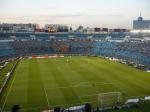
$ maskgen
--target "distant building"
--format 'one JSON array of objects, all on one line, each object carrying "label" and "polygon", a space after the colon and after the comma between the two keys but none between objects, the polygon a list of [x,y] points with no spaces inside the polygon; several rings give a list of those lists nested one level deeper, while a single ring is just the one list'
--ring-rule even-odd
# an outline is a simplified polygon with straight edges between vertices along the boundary
[{"label": "distant building", "polygon": [[87,27],[86,29],[86,33],[94,33],[95,31],[95,29],[93,28]]},{"label": "distant building", "polygon": [[126,33],[131,31],[127,29],[116,28],[118,29],[109,29],[109,32],[115,34],[120,34],[118,33],[122,34],[120,33]]},{"label": "distant building", "polygon": [[76,32],[80,32],[81,33],[86,32],[83,30],[85,30],[83,26],[80,25],[76,30]]},{"label": "distant building", "polygon": [[38,26],[38,24],[11,24],[7,23],[4,23],[0,24],[0,31],[3,32],[34,32],[35,30]]},{"label": "distant building", "polygon": [[108,28],[102,28],[103,33],[104,32],[108,32]]},{"label": "distant building", "polygon": [[133,30],[150,30],[150,20],[142,20],[144,19],[140,16],[139,18],[138,16],[138,19],[133,21]]},{"label": "distant building", "polygon": [[50,33],[59,32],[68,32],[69,30],[68,26],[64,25],[56,24],[46,24],[44,28],[46,32],[52,32]]},{"label": "distant building", "polygon": [[36,27],[35,32],[44,32],[46,31],[42,28],[37,28]]},{"label": "distant building", "polygon": [[96,28],[98,27],[94,28],[95,33],[96,32],[100,32],[101,30],[101,28]]}]

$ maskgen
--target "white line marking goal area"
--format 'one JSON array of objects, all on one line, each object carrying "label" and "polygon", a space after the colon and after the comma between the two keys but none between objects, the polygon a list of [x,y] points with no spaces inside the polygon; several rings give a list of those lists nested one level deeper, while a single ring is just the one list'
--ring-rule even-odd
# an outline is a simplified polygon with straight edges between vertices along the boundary
[{"label": "white line marking goal area", "polygon": [[81,100],[79,101],[85,102],[89,102],[93,101],[97,103],[98,104],[100,105],[98,106],[104,107],[108,107],[113,106],[117,104],[122,102],[123,100],[122,93],[120,92],[107,92],[105,93],[91,94],[81,95],[83,96],[79,96],[77,97]]},{"label": "white line marking goal area", "polygon": [[120,92],[110,92],[106,93],[99,93],[98,96],[98,102],[100,103],[101,107],[108,107],[113,106],[122,102],[123,100],[122,93]]}]

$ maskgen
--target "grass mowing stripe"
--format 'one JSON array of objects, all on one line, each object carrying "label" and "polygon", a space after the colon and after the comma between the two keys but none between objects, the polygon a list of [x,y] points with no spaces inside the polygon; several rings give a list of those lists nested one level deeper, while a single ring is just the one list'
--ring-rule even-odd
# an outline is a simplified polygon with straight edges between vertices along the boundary
[{"label": "grass mowing stripe", "polygon": [[[120,63],[108,60],[103,60],[105,59],[98,58],[97,63],[98,61],[99,65],[102,65],[100,64],[110,66],[111,63],[111,68],[118,71],[124,73],[122,74],[126,73],[126,75],[124,76],[128,77],[135,78],[135,75],[136,75],[138,81],[141,81],[141,79],[141,77],[143,82],[145,83],[149,84],[149,80],[150,76],[148,73],[138,69],[132,67],[124,64],[120,64]],[[129,72],[131,75],[128,75]],[[91,62],[93,60],[92,58]],[[91,59],[90,57],[89,59]],[[106,69],[108,69],[107,67]],[[134,75],[132,75],[133,73]],[[139,82],[141,83],[142,83],[142,82]],[[122,67],[123,66],[125,67]]]},{"label": "grass mowing stripe", "polygon": [[50,107],[48,96],[46,92],[46,91],[45,87],[44,90],[47,102],[49,109]]},{"label": "grass mowing stripe", "polygon": [[[78,85],[80,84],[70,86],[66,86],[53,88],[47,88],[47,90],[59,89],[68,88],[74,88],[83,87],[88,86],[86,87],[91,87],[92,85],[89,81],[88,84],[82,84]],[[95,83],[97,82],[93,83],[96,85],[94,86],[103,85],[111,85],[115,83]],[[117,83],[117,82],[116,81],[116,83]],[[118,82],[118,84],[119,84],[119,83]]]},{"label": "grass mowing stripe", "polygon": [[[10,91],[9,88],[8,89],[10,92],[8,97],[4,109],[10,109],[12,105],[13,105],[17,102],[21,102],[20,105],[22,109],[20,111],[27,112],[36,112],[49,106],[50,107],[60,106],[65,107],[73,106],[82,104],[86,102],[96,102],[91,105],[98,106],[97,101],[96,101],[97,97],[90,95],[97,94],[104,92],[108,92],[119,91],[129,97],[136,96],[146,95],[150,94],[150,87],[149,83],[150,79],[147,73],[142,72],[135,69],[132,71],[133,68],[128,67],[127,66],[99,58],[93,57],[86,57],[72,56],[71,58],[65,57],[66,58],[46,59],[32,59],[30,60],[26,59],[22,61],[25,62],[20,64],[21,68],[17,68],[17,72],[15,73],[17,76]],[[23,88],[27,88],[27,95],[23,95],[24,98],[13,96],[23,94],[20,92],[26,92]],[[14,77],[13,77],[8,87],[10,86],[12,81]],[[16,97],[18,101],[13,101]],[[80,96],[84,96],[81,99]],[[94,86],[91,84],[94,83]],[[69,60],[67,63],[67,59]],[[130,69],[128,72],[128,68]],[[27,99],[27,103],[26,100],[24,100]]]},{"label": "grass mowing stripe", "polygon": [[[90,58],[86,59],[88,58],[83,58],[83,59],[85,62],[86,64],[86,60],[91,63],[91,67],[89,68],[93,68],[93,71],[102,70],[104,71],[104,74],[105,74],[106,72],[110,74],[105,75],[100,75],[97,76],[103,77],[107,80],[108,78],[108,82],[110,80],[111,82],[114,78],[116,81],[120,81],[121,82],[122,80],[122,84],[120,83],[121,85],[124,84],[122,87],[120,90],[125,87],[125,88],[127,87],[129,91],[130,90],[131,90],[133,94],[135,92],[136,95],[137,91],[134,91],[133,87],[134,89],[135,87],[138,88],[139,86],[138,87],[135,83],[134,85],[134,81],[132,82],[130,82],[132,81],[128,82],[129,79],[128,79],[125,77],[129,75],[126,73],[122,73],[122,76],[118,71],[116,72],[113,70],[112,69],[114,65],[113,64],[108,66],[110,66],[110,68],[109,70],[107,66],[104,66],[108,64],[106,63],[107,64],[103,63],[108,61],[106,60],[102,62],[103,64],[103,66],[99,66],[102,64],[100,64],[96,61],[94,61],[98,59],[96,58],[92,59],[94,58]],[[118,87],[120,88],[121,86],[120,85],[118,86],[119,85],[114,84],[114,86],[118,88]],[[130,83],[132,85],[134,86],[129,87],[131,86],[126,86],[128,85],[128,83]],[[112,75],[117,77],[112,77],[109,75],[111,74]],[[141,90],[142,88],[140,89],[135,89],[137,90],[139,90],[144,91],[142,90]],[[111,62],[109,63],[113,63],[115,62]],[[125,84],[123,83],[127,83],[126,84]],[[126,78],[127,80],[125,80]],[[143,94],[145,94],[144,92]],[[111,81],[110,79],[111,78]],[[132,89],[129,89],[130,88]],[[148,90],[147,91],[148,93]]]},{"label": "grass mowing stripe", "polygon": [[53,90],[49,90],[46,88],[58,87],[59,87],[59,86],[56,81],[52,74],[53,74],[53,73],[50,68],[51,68],[51,64],[48,62],[53,60],[49,59],[45,59],[47,60],[38,60],[40,66],[40,70],[44,72],[41,73],[41,75],[43,79],[44,89],[45,87],[46,91],[49,101],[50,107],[51,107],[58,104],[64,104],[66,103],[65,100],[64,96],[61,91],[60,89]]},{"label": "grass mowing stripe", "polygon": [[39,68],[39,63],[38,65],[37,59],[33,59],[29,61],[29,65],[28,76],[28,83],[27,98],[27,108],[34,107],[41,107],[46,105],[47,107],[47,101],[45,99],[45,94],[44,89],[43,80],[41,76],[41,72]]},{"label": "grass mowing stripe", "polygon": [[[136,88],[141,88],[141,89],[135,89],[137,90],[141,90],[143,93],[143,90],[142,89],[139,84],[140,84],[142,83],[138,83],[134,81],[134,78],[136,77],[132,77],[130,75],[128,71],[124,72],[121,72],[117,70],[121,67],[119,65],[119,67],[114,69],[114,63],[116,64],[118,63],[113,62],[109,62],[112,63],[113,63],[110,68],[109,70],[107,66],[103,66],[109,64],[109,63],[107,63],[102,66],[99,65],[101,64],[97,64],[95,60],[94,62],[93,59],[89,62],[93,63],[93,67],[97,68],[101,68],[101,70],[105,71],[110,74],[116,77],[112,77],[109,75],[104,75],[109,77],[107,78],[109,79],[111,77],[111,80],[116,79],[119,81],[123,82],[121,83],[127,86],[129,84],[131,85],[129,86],[128,87],[128,91],[131,90],[133,94],[135,92],[136,93],[138,92],[133,90]],[[133,78],[133,81],[127,81],[132,79],[130,78]],[[117,85],[115,86],[122,87],[119,85],[120,86]],[[102,74],[101,77],[103,76]],[[115,70],[112,70],[113,69]],[[132,89],[129,89],[130,88]]]},{"label": "grass mowing stripe", "polygon": [[[65,85],[69,85],[69,84],[66,79],[65,79],[63,75],[63,71],[60,71],[57,67],[56,63],[49,61],[51,63],[49,63],[51,66],[51,68],[50,68],[52,72],[53,76],[54,77],[56,81],[59,86]],[[73,89],[71,87],[69,88],[64,89],[60,88],[60,89],[62,92],[66,100],[67,103],[68,101],[69,105],[71,103],[75,103],[80,102],[80,101],[77,96]]]},{"label": "grass mowing stripe", "polygon": [[53,90],[49,90],[46,88],[58,87],[59,87],[59,86],[55,79],[53,75],[53,71],[50,69],[53,69],[49,61],[52,61],[52,64],[54,60],[52,59],[53,60],[49,59],[48,59],[45,61],[39,61],[40,66],[42,71],[43,71],[42,76],[44,79],[44,84],[47,94],[49,101],[49,103],[50,107],[54,107],[53,106],[58,104],[62,104],[66,103],[64,95],[62,93],[61,89]]},{"label": "grass mowing stripe", "polygon": [[[60,64],[59,62],[59,66],[58,64],[60,71],[63,69],[63,74],[65,75],[63,75],[66,80],[67,80],[70,85],[75,84],[82,82],[89,82],[84,78],[77,72],[75,71],[77,70],[72,69],[70,65],[71,62],[72,64],[72,60],[70,58],[68,59],[69,58],[64,58]],[[70,60],[68,63],[67,60]]]},{"label": "grass mowing stripe", "polygon": [[[89,81],[91,85],[96,84],[94,83],[99,81],[100,82],[105,82],[108,83],[106,82],[110,83],[109,82],[104,80],[103,78],[99,77],[98,78],[99,72],[97,72],[97,70],[90,69],[92,68],[89,66],[93,66],[91,64],[84,67],[81,67],[83,63],[84,65],[86,62],[87,61],[83,61],[83,58],[79,58],[80,60],[79,59],[80,64],[78,64],[78,60],[73,60],[73,63],[70,67],[75,70],[77,70],[75,71],[79,73],[77,74],[79,74],[88,81]],[[99,91],[98,88],[94,88],[93,87],[94,91]],[[90,75],[87,75],[88,74]]]}]

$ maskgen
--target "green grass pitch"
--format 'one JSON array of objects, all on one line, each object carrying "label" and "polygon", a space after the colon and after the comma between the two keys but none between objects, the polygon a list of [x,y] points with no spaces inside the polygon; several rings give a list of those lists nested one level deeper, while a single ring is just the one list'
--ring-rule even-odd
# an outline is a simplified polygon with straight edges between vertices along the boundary
[{"label": "green grass pitch", "polygon": [[3,96],[0,101],[0,106],[3,110],[7,111],[11,109],[12,105],[19,104],[23,112],[37,112],[44,109],[58,105],[65,107],[73,105],[77,105],[82,104],[86,102],[91,102],[91,104],[96,106],[100,104],[97,103],[98,99],[97,95],[100,93],[113,92],[120,92],[127,98],[141,97],[146,95],[150,95],[150,74],[128,66],[107,60],[97,57],[75,56],[71,56],[73,57],[69,57],[50,59],[22,59],[19,63],[15,71],[11,80],[10,81],[6,90],[3,94]]}]

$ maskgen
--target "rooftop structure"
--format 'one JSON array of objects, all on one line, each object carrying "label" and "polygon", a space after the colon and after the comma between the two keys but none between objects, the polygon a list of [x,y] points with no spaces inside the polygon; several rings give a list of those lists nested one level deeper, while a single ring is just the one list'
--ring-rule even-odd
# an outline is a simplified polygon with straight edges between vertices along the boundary
[{"label": "rooftop structure", "polygon": [[142,18],[141,13],[137,20],[134,20],[133,23],[133,30],[150,30],[150,20],[143,20],[143,16]]}]

